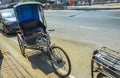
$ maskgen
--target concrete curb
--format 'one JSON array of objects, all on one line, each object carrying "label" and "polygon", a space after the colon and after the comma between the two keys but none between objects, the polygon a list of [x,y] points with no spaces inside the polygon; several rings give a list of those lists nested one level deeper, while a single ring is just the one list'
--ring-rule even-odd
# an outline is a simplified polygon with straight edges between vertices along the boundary
[{"label": "concrete curb", "polygon": [[120,9],[120,8],[68,8],[68,10],[113,10]]},{"label": "concrete curb", "polygon": [[113,10],[120,9],[120,4],[102,4],[100,5],[99,3],[98,5],[94,5],[88,6],[89,5],[85,6],[67,6],[66,9],[71,10]]},{"label": "concrete curb", "polygon": [[113,10],[120,9],[120,8],[72,8],[70,9],[67,10]]}]

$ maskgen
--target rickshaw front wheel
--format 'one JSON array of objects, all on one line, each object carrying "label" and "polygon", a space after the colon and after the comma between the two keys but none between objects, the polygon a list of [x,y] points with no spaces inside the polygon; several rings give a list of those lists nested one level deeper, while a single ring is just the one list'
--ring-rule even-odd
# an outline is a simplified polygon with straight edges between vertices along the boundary
[{"label": "rickshaw front wheel", "polygon": [[57,46],[54,46],[50,48],[52,49],[51,56],[51,62],[52,66],[55,71],[55,73],[62,77],[67,77],[71,72],[71,65],[70,60],[68,56],[65,51],[61,48]]}]

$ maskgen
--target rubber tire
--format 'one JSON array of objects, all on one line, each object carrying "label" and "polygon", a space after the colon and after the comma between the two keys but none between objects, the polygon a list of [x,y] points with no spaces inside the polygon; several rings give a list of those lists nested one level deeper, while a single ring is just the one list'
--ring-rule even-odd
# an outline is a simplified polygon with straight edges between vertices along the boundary
[{"label": "rubber tire", "polygon": [[106,78],[107,76],[100,72],[101,73],[98,73],[96,78]]},{"label": "rubber tire", "polygon": [[18,37],[20,36],[17,36],[18,42],[22,55],[25,57],[25,50],[24,46],[20,44],[21,42],[20,38]]},{"label": "rubber tire", "polygon": [[94,78],[94,62],[91,58],[91,78]]},{"label": "rubber tire", "polygon": [[8,36],[9,33],[7,28],[3,25],[3,30]]},{"label": "rubber tire", "polygon": [[[62,54],[64,54],[66,58],[68,63],[69,69],[67,73],[68,74],[63,75],[58,72],[53,63],[51,59],[51,62],[52,66],[55,71],[55,73],[64,78],[68,76],[69,76],[69,75],[71,72],[71,63],[69,58],[67,54],[62,48],[57,46],[54,46],[50,48],[53,49],[51,50],[58,48],[56,49],[62,50],[60,51],[64,53]],[[52,57],[52,56],[51,55],[51,57]]]}]

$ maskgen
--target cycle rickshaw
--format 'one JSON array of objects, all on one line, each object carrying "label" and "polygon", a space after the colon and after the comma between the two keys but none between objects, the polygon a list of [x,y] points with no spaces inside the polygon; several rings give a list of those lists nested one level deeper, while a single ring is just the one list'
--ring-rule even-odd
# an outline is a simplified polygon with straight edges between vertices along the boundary
[{"label": "cycle rickshaw", "polygon": [[99,50],[95,50],[93,54],[93,56],[91,62],[91,75],[92,77],[90,78],[105,78],[103,77],[107,78],[105,77],[109,78],[107,77],[112,78],[120,78],[120,52],[118,52],[114,50],[110,49],[106,47],[104,47]]},{"label": "cycle rickshaw", "polygon": [[44,10],[43,12],[44,7],[41,3],[37,2],[22,2],[24,3],[19,3],[14,6],[14,9],[16,17],[18,21],[19,26],[19,30],[17,35],[19,46],[21,50],[22,55],[26,57],[27,56],[26,54],[26,50],[24,49],[28,49],[39,50],[42,52],[45,52],[45,55],[48,56],[49,60],[51,63],[51,65],[55,71],[55,73],[59,75],[59,76],[66,77],[70,74],[71,70],[71,64],[68,56],[64,50],[60,47],[59,46],[51,45],[50,37],[48,31],[54,31],[52,30],[47,30],[46,22],[45,19],[44,14]]}]

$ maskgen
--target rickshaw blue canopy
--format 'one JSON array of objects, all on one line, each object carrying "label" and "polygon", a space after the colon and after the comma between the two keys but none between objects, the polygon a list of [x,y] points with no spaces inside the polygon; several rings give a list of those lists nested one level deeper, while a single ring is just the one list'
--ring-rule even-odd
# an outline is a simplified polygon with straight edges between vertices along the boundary
[{"label": "rickshaw blue canopy", "polygon": [[21,23],[25,21],[34,20],[40,20],[41,19],[40,12],[41,8],[45,8],[44,7],[40,2],[21,2],[23,3],[18,3],[18,4],[14,6],[16,16],[17,16],[18,23]]}]

